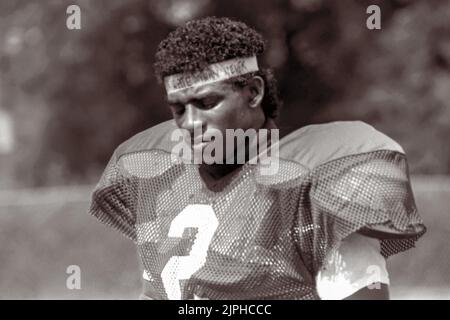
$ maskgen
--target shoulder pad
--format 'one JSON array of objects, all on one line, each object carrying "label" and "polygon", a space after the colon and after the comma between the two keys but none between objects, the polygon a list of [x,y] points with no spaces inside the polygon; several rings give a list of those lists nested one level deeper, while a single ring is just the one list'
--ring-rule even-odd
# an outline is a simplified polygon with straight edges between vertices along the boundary
[{"label": "shoulder pad", "polygon": [[131,153],[136,152],[147,150],[159,150],[171,153],[171,149],[174,143],[170,138],[172,133],[177,127],[174,120],[170,120],[161,123],[143,131],[135,135],[121,144],[116,150],[116,155],[119,159],[123,155]]},{"label": "shoulder pad", "polygon": [[179,142],[170,140],[173,131],[178,128],[173,120],[169,120],[139,133],[124,142],[116,149],[115,154],[117,165],[124,174],[128,176],[132,176],[142,178],[149,178],[161,175],[168,170],[176,165],[181,163],[171,156],[171,151],[174,145]]},{"label": "shoulder pad", "polygon": [[280,158],[297,162],[310,169],[326,162],[347,156],[381,150],[389,150],[404,153],[402,147],[396,142],[384,134],[378,131],[371,126],[361,121],[339,121],[325,124],[311,125],[303,127],[291,133],[280,140]]}]

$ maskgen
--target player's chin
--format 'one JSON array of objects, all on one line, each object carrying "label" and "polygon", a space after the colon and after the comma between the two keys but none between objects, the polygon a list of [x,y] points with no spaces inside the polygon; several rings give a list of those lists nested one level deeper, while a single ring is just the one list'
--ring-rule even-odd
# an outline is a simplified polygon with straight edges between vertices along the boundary
[{"label": "player's chin", "polygon": [[191,144],[192,157],[194,161],[195,164],[204,164],[205,162],[205,158],[204,153],[205,147],[209,144],[206,142],[200,142],[202,143]]}]

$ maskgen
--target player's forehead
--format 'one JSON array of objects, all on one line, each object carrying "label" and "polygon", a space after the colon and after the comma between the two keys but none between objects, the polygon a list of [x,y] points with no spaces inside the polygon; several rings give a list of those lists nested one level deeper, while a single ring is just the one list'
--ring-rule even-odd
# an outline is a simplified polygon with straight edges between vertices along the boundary
[{"label": "player's forehead", "polygon": [[168,93],[167,96],[167,101],[170,103],[185,103],[191,100],[196,100],[203,99],[210,96],[224,96],[232,90],[232,85],[225,80],[212,83],[206,84],[200,86],[196,86]]}]

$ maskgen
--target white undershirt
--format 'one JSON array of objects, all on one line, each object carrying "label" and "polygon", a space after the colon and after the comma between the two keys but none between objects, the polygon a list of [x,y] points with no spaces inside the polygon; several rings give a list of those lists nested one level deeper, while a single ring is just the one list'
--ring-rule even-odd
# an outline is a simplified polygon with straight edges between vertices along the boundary
[{"label": "white undershirt", "polygon": [[339,248],[327,257],[323,267],[316,277],[317,289],[320,298],[326,300],[339,300],[348,297],[364,287],[378,289],[374,283],[381,283],[389,285],[389,277],[387,272],[385,259],[380,253],[380,245],[379,240],[354,233],[343,240]]}]

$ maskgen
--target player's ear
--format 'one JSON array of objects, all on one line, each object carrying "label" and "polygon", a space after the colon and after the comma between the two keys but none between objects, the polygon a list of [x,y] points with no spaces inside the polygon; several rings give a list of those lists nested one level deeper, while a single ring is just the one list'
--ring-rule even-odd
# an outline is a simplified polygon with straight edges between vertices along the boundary
[{"label": "player's ear", "polygon": [[248,83],[248,88],[250,93],[250,97],[249,106],[253,108],[254,108],[258,107],[261,103],[263,99],[264,96],[265,86],[264,80],[259,76],[254,76]]}]

